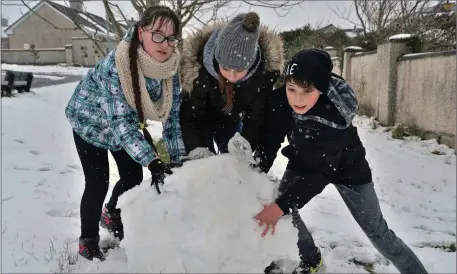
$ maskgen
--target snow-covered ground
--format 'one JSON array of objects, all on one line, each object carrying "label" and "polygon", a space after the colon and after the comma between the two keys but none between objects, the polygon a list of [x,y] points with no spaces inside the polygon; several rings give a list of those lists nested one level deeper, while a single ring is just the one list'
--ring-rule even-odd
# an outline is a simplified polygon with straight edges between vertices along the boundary
[{"label": "snow-covered ground", "polygon": [[[2,98],[2,219],[2,272],[79,272],[128,272],[127,257],[128,253],[124,247],[109,251],[106,262],[88,262],[76,255],[80,224],[79,217],[79,203],[84,184],[82,169],[73,142],[71,128],[64,115],[64,109],[76,83],[37,89],[36,94],[21,94],[14,98]],[[456,163],[454,151],[433,141],[419,141],[412,138],[405,140],[392,140],[384,128],[371,129],[373,121],[365,117],[358,117],[355,122],[367,151],[367,157],[373,171],[373,177],[384,215],[390,227],[414,250],[430,273],[456,273],[455,250],[456,234]],[[352,218],[335,188],[330,185],[304,208],[301,213],[316,242],[322,249],[327,272],[339,273],[346,272],[367,273],[366,269],[380,273],[399,273],[396,269],[378,254]],[[272,177],[279,178],[284,170],[286,161],[283,157],[279,157],[270,173]],[[114,161],[111,161],[111,182],[115,182],[118,176]],[[113,239],[101,228],[103,244],[109,243]],[[142,241],[143,233],[131,241]],[[153,257],[155,251],[152,245],[150,253]],[[150,174],[145,170],[145,179]],[[183,224],[182,233],[187,233]],[[161,128],[156,126],[154,131]]]},{"label": "snow-covered ground", "polygon": [[44,74],[51,74],[74,75],[84,75],[90,68],[81,67],[65,66],[54,65],[38,66],[28,65],[6,64],[1,64],[1,70],[11,70],[24,72],[28,72]]},{"label": "snow-covered ground", "polygon": [[34,74],[33,76],[36,78],[43,78],[51,80],[60,80],[65,79],[65,77],[57,76],[50,75],[40,74]]},{"label": "snow-covered ground", "polygon": [[[43,78],[51,80],[60,80],[65,79],[65,77],[59,76],[50,75],[42,74],[33,74],[34,78]],[[1,72],[1,76],[3,80],[6,74],[4,70],[1,71]],[[24,68],[24,69],[20,71],[26,71],[26,68]],[[21,68],[23,68],[22,66]]]}]

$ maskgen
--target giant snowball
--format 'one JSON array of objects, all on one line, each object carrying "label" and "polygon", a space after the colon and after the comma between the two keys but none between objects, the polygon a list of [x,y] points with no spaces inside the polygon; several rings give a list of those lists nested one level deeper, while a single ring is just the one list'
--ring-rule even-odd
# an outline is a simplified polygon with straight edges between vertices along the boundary
[{"label": "giant snowball", "polygon": [[126,251],[129,272],[178,273],[261,273],[274,260],[298,260],[297,233],[292,224],[290,215],[282,217],[277,224],[275,236],[270,234],[263,238],[261,236],[262,229],[253,218],[263,208],[263,204],[274,201],[277,186],[266,177],[252,170],[248,164],[229,154],[224,154],[203,159],[186,162],[183,167],[174,169],[174,174],[166,178],[161,195],[157,194],[155,187],[150,187],[150,180],[146,180],[140,185],[122,195],[119,201],[125,232],[125,237],[122,243]]}]

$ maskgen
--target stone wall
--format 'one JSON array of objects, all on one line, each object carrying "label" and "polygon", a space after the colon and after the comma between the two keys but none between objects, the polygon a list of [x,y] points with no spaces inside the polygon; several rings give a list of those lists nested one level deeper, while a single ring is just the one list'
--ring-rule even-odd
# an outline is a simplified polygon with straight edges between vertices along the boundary
[{"label": "stone wall", "polygon": [[[72,44],[68,44],[63,48],[39,48],[35,49],[38,57],[36,60],[36,64],[57,64],[61,63],[74,64],[85,66],[95,66],[104,56],[101,52],[89,38],[85,37],[72,37]],[[20,49],[1,49],[1,63],[24,64],[33,64],[33,55],[30,50]],[[111,42],[98,42],[104,51],[108,52],[116,47],[117,41]]]},{"label": "stone wall", "polygon": [[376,116],[375,111],[377,107],[377,71],[378,63],[377,56],[376,52],[370,52],[366,53],[359,53],[355,54],[352,60],[351,71],[351,77],[349,81],[357,93],[359,104],[360,114],[371,116]]},{"label": "stone wall", "polygon": [[1,49],[1,59],[2,63],[23,64],[30,64],[44,65],[62,63],[66,63],[65,48],[57,48],[53,49],[35,49],[35,54],[29,50],[21,49]]},{"label": "stone wall", "polygon": [[441,142],[446,143],[452,143],[456,130],[456,51],[447,51],[449,52],[430,53],[406,55],[400,59],[397,72],[397,79],[400,79],[397,84],[396,95],[396,102],[397,106],[394,113],[395,121],[405,124],[412,124],[427,135],[437,135]]},{"label": "stone wall", "polygon": [[451,51],[432,53],[409,54],[408,38],[392,39],[385,43],[378,46],[377,50],[373,52],[363,52],[355,47],[348,48],[344,54],[344,63],[342,76],[346,79],[357,92],[360,108],[359,114],[364,114],[374,117],[383,124],[391,126],[399,123],[416,128],[425,139],[433,138],[455,149],[456,139],[456,51]]}]

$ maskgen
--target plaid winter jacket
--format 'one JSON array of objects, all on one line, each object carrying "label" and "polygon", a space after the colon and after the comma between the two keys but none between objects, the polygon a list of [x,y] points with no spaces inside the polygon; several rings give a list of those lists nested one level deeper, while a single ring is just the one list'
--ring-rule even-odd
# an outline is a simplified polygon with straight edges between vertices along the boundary
[{"label": "plaid winter jacket", "polygon": [[[139,120],[136,113],[127,102],[122,89],[115,62],[115,49],[86,74],[77,86],[65,110],[66,117],[77,134],[92,145],[114,151],[124,149],[137,162],[143,166],[147,166],[157,156],[150,145],[139,131]],[[171,161],[180,162],[180,157],[186,155],[179,120],[179,114],[181,102],[179,78],[177,74],[173,78],[173,95],[172,108],[168,120],[163,123],[163,136]],[[146,87],[153,101],[158,100],[162,92],[160,81],[146,77]]]}]

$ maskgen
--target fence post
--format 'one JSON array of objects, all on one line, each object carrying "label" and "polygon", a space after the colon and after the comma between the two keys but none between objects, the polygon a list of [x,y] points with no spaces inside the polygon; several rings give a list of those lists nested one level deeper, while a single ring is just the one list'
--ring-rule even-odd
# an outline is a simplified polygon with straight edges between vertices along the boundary
[{"label": "fence post", "polygon": [[66,64],[70,64],[69,65],[73,64],[73,57],[72,44],[68,44],[66,45],[65,46],[65,50]]},{"label": "fence post", "polygon": [[324,49],[330,56],[333,64],[333,68],[332,72],[336,74],[341,76],[341,58],[337,56],[338,50],[331,46],[327,46],[329,47],[325,47]]},{"label": "fence post", "polygon": [[330,57],[337,57],[337,49],[335,49],[335,48],[331,46],[328,46],[323,49],[328,53],[329,53]]},{"label": "fence post", "polygon": [[351,60],[354,55],[358,52],[362,51],[363,50],[361,47],[353,46],[349,46],[344,49],[343,64],[343,69],[342,76],[349,84],[351,81]]},{"label": "fence post", "polygon": [[411,39],[411,35],[407,34],[403,34],[401,35],[395,35],[389,38],[388,42],[378,45],[377,49],[378,69],[378,83],[377,106],[377,117],[380,122],[385,125],[395,125],[396,98],[398,59],[401,56],[408,53],[408,49],[407,42]]}]

